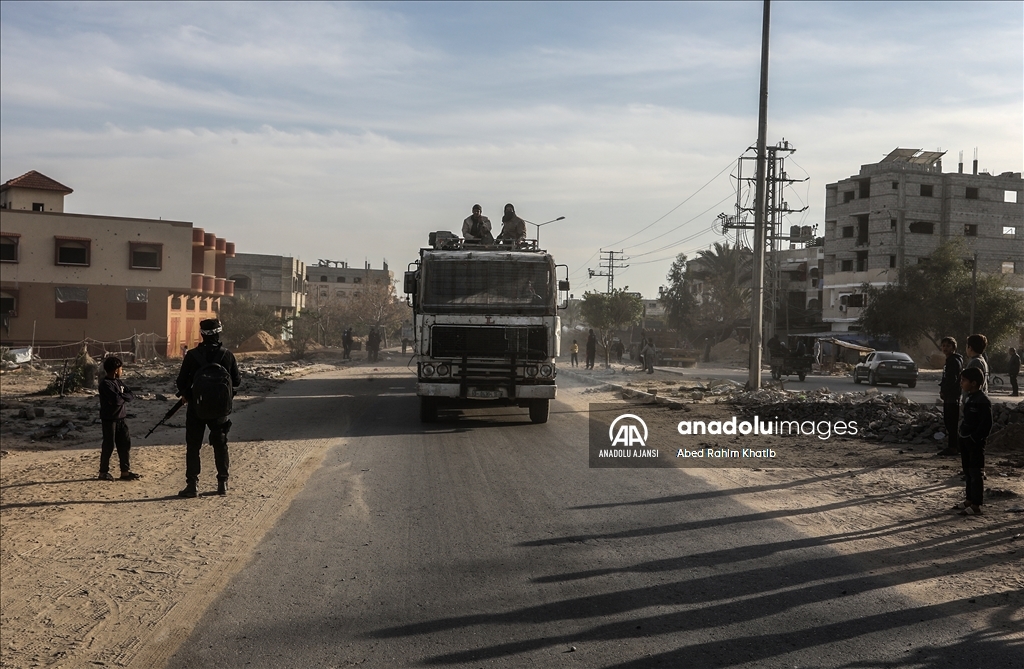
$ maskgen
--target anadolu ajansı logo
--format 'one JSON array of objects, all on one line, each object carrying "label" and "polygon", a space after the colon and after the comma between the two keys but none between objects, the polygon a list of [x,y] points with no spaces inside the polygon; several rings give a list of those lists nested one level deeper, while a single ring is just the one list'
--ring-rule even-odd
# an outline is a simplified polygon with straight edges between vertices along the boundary
[{"label": "anadolu ajans\u0131 logo", "polygon": [[[649,435],[646,423],[639,416],[632,414],[623,414],[616,418],[609,427],[609,438],[612,446],[638,447],[645,447]],[[642,437],[640,431],[642,427]],[[619,426],[616,432],[617,425]]]}]

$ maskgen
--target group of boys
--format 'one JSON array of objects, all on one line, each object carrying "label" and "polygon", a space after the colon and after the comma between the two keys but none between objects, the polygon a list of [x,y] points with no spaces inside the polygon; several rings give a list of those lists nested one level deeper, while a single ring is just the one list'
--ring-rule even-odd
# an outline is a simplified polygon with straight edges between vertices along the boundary
[{"label": "group of boys", "polygon": [[946,358],[940,383],[940,397],[943,402],[943,417],[949,444],[938,454],[951,456],[960,455],[965,483],[965,499],[953,506],[962,515],[980,515],[983,501],[983,484],[984,450],[987,438],[992,428],[992,415],[991,402],[987,395],[988,364],[983,355],[988,343],[985,335],[975,334],[968,337],[966,343],[967,362],[956,350],[958,344],[952,336],[941,339],[940,345]]},{"label": "group of boys", "polygon": [[[200,452],[206,430],[210,431],[209,441],[213,448],[218,482],[217,495],[227,495],[229,472],[227,434],[232,424],[229,418],[234,392],[241,380],[236,360],[231,352],[222,346],[220,339],[222,327],[218,319],[207,319],[200,323],[201,343],[185,354],[176,383],[178,393],[186,407],[186,487],[177,494],[182,497],[193,498],[198,496],[198,480],[201,469]],[[121,480],[130,481],[141,479],[140,475],[131,471],[130,462],[131,437],[127,423],[126,403],[135,399],[132,391],[121,381],[123,362],[117,356],[109,356],[103,362],[105,377],[99,384],[100,414],[103,435],[98,480],[111,481],[115,479],[109,471],[111,455],[117,449]]]}]

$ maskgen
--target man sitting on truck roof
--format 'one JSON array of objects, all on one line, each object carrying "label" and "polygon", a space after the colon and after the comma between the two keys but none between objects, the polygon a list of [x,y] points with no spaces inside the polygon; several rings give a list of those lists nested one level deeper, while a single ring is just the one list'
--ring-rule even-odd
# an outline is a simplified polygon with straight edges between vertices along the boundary
[{"label": "man sitting on truck roof", "polygon": [[462,230],[462,236],[467,242],[488,243],[494,242],[491,231],[491,223],[488,217],[482,215],[482,208],[480,204],[475,204],[472,209],[472,215],[464,220]]},{"label": "man sitting on truck roof", "polygon": [[526,226],[525,221],[517,216],[513,205],[510,203],[505,205],[502,219],[503,225],[500,233],[497,239],[517,244],[526,239]]}]

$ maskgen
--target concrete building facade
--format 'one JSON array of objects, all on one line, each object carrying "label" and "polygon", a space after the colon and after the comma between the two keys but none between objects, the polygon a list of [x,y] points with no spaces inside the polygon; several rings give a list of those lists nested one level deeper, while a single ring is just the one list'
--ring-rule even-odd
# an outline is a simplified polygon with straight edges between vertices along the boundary
[{"label": "concrete building facade", "polygon": [[308,285],[306,305],[310,308],[325,307],[332,303],[348,301],[359,296],[366,286],[375,285],[391,285],[394,280],[393,272],[388,269],[387,261],[383,263],[382,269],[372,269],[369,262],[365,263],[363,268],[350,268],[347,262],[339,261],[319,260],[317,264],[306,266],[306,276]]},{"label": "concrete building facade", "polygon": [[6,345],[62,346],[88,339],[103,341],[125,340],[136,334],[154,334],[162,341],[159,353],[174,356],[199,342],[199,321],[217,315],[219,297],[233,293],[233,286],[225,274],[225,259],[234,254],[234,244],[185,222],[65,213],[62,201],[38,210],[18,205],[43,200],[35,187],[25,188],[26,178],[36,172],[4,183],[5,207],[0,210],[0,315],[4,316],[0,340]]},{"label": "concrete building facade", "polygon": [[234,296],[250,300],[254,303],[274,307],[278,318],[287,319],[297,316],[305,306],[307,286],[306,267],[302,261],[292,257],[258,254],[238,253],[227,259],[226,268],[228,278],[234,282]]},{"label": "concrete building facade", "polygon": [[978,272],[1004,274],[1012,287],[1024,292],[1024,180],[1019,172],[1005,172],[998,175],[977,172],[977,160],[971,174],[959,172],[943,173],[941,158],[944,153],[897,148],[879,163],[862,165],[857,175],[826,185],[823,319],[835,331],[849,331],[866,305],[862,284],[881,286],[896,281],[902,267],[925,261],[941,243],[952,238],[962,238],[970,261],[976,252]]}]

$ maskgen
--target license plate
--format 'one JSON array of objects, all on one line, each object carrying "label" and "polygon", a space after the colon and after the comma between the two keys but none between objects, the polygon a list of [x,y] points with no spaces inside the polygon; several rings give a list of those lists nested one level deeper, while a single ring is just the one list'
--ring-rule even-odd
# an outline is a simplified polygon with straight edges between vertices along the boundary
[{"label": "license plate", "polygon": [[494,390],[482,390],[470,388],[467,393],[469,397],[485,399],[499,399],[501,395],[500,391]]},{"label": "license plate", "polygon": [[892,368],[894,369],[901,370],[905,370],[909,368],[905,365],[893,365]]}]

